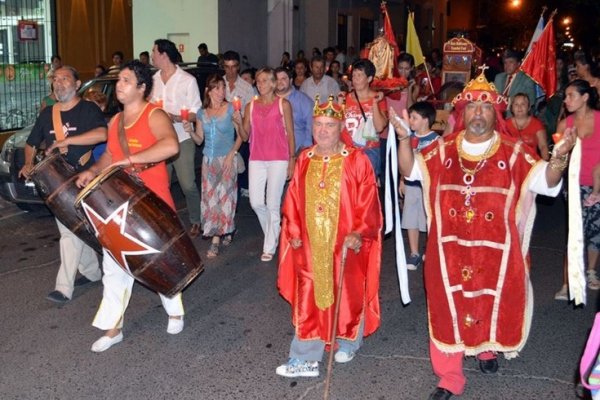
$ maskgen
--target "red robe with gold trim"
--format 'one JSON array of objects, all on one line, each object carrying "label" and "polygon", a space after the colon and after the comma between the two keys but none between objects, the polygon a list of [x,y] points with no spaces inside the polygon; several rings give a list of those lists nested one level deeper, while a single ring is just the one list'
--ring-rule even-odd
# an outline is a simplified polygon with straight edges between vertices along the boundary
[{"label": "red robe with gold trim", "polygon": [[[362,245],[358,254],[348,249],[343,281],[341,305],[337,328],[337,338],[356,340],[360,321],[364,317],[364,337],[372,333],[380,326],[379,284],[382,218],[375,178],[369,159],[361,152],[351,147],[327,161],[313,154],[314,147],[300,154],[282,208],[283,215],[280,248],[278,287],[280,294],[292,305],[293,321],[298,338],[302,340],[318,339],[330,343],[331,332],[343,243],[346,235],[353,231],[359,232],[362,238]],[[293,238],[302,239],[302,246],[295,250],[288,243]],[[323,241],[331,242],[323,247]]]},{"label": "red robe with gold trim", "polygon": [[[463,156],[461,169],[457,147],[457,139],[461,133],[457,132],[426,148],[417,158],[423,174],[423,189],[429,229],[424,270],[425,287],[427,295],[429,327],[431,340],[442,351],[450,353],[464,351],[466,355],[475,355],[484,351],[500,351],[510,358],[522,349],[528,336],[533,306],[529,272],[528,248],[535,211],[535,195],[528,190],[528,180],[535,169],[543,167],[536,154],[520,142],[496,131],[498,147],[478,170],[478,160],[467,161]],[[472,179],[462,169],[477,170]]]}]

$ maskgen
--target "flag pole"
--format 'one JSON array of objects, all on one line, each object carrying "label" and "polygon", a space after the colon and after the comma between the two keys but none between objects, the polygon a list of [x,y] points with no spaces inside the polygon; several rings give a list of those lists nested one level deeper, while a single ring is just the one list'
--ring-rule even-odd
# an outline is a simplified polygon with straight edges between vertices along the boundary
[{"label": "flag pole", "polygon": [[433,87],[431,77],[429,71],[427,67],[426,57],[424,57],[424,66],[428,80],[431,90],[431,91],[435,98],[435,91]]},{"label": "flag pole", "polygon": [[542,88],[548,98],[555,94],[556,90],[556,75],[554,71],[555,66],[556,54],[553,19],[557,11],[556,9],[550,16],[549,20],[544,27],[538,39],[532,47],[532,50],[526,55],[521,64],[520,69],[526,74],[538,85]]},{"label": "flag pole", "polygon": [[[553,23],[553,19],[556,14],[558,9],[555,9],[551,14],[549,18],[544,27],[543,31],[544,31]],[[531,51],[526,54],[521,63],[522,66],[530,56],[532,52]]]}]

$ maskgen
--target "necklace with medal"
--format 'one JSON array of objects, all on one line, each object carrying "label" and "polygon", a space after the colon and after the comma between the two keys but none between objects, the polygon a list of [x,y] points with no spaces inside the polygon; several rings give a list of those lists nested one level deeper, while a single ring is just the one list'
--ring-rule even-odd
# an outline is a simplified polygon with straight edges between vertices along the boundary
[{"label": "necklace with medal", "polygon": [[463,147],[464,133],[457,139],[457,148],[459,165],[464,174],[463,177],[463,181],[466,186],[460,191],[465,197],[464,204],[467,208],[465,212],[465,218],[467,223],[471,223],[476,214],[471,204],[471,199],[477,193],[472,187],[476,175],[485,165],[493,150],[494,150],[497,139],[496,133],[494,133],[487,148],[484,153],[480,156],[478,161],[474,168],[466,168],[463,163],[463,158],[468,158],[466,153],[464,152]]}]

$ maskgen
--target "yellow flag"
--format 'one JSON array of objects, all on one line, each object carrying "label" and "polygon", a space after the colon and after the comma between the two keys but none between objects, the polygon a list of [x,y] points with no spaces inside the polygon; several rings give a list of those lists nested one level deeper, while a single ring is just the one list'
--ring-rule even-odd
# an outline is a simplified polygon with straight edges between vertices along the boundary
[{"label": "yellow flag", "polygon": [[409,13],[407,24],[407,31],[406,52],[411,54],[414,58],[415,62],[415,67],[417,67],[425,62],[425,61],[416,31],[414,24],[414,13]]}]

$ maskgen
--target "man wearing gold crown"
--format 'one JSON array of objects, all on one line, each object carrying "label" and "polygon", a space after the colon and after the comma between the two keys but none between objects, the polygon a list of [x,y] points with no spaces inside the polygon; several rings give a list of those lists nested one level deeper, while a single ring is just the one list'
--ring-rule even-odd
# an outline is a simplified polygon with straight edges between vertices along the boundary
[{"label": "man wearing gold crown", "polygon": [[[282,209],[282,223],[278,288],[282,297],[291,304],[295,334],[290,347],[289,361],[276,369],[276,374],[287,377],[314,377],[319,375],[319,364],[326,347],[335,352],[335,362],[342,363],[351,361],[362,342],[362,338],[375,332],[380,325],[379,288],[382,219],[374,172],[366,155],[352,147],[346,147],[340,139],[344,117],[343,107],[333,103],[333,95],[320,106],[317,98],[313,112],[313,134],[315,145],[303,151],[298,158]],[[337,299],[341,299],[335,339],[331,338],[335,306]],[[348,249],[343,272],[341,298],[337,294],[344,246]]]},{"label": "man wearing gold crown", "polygon": [[569,134],[550,162],[543,161],[523,143],[504,134],[501,112],[506,109],[507,100],[497,93],[493,84],[489,84],[482,74],[468,84],[452,102],[460,115],[458,131],[437,141],[414,156],[403,123],[391,110],[392,122],[399,138],[399,160],[401,173],[410,180],[421,180],[429,231],[424,272],[428,309],[431,360],[434,372],[440,379],[429,399],[446,399],[463,393],[466,381],[462,368],[463,356],[477,356],[482,373],[495,373],[498,368],[496,353],[502,351],[507,359],[517,356],[525,344],[529,331],[533,308],[533,295],[530,283],[528,249],[535,212],[535,194],[557,196],[562,174],[567,164],[568,153],[574,144],[574,136]]}]

